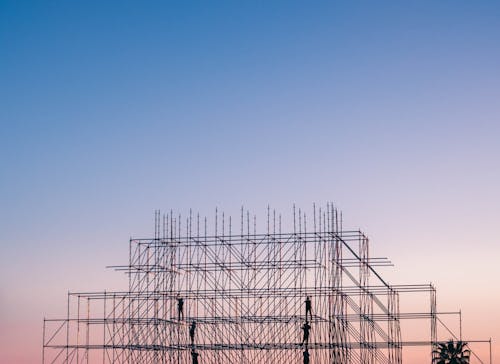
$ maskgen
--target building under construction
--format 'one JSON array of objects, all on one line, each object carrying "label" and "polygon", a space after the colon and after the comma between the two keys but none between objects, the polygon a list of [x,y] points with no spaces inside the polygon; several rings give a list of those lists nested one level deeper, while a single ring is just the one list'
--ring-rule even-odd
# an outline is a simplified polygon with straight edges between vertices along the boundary
[{"label": "building under construction", "polygon": [[[440,320],[436,307],[436,292],[432,285],[389,285],[376,271],[376,267],[391,265],[387,259],[370,257],[369,240],[361,231],[343,230],[341,215],[330,203],[325,209],[314,208],[308,219],[302,211],[293,209],[293,219],[282,229],[281,216],[268,208],[264,229],[258,231],[255,217],[242,209],[237,223],[217,211],[209,229],[207,219],[191,213],[184,219],[171,213],[165,215],[155,214],[155,233],[153,238],[129,240],[129,264],[112,268],[126,273],[129,282],[127,291],[84,292],[68,292],[66,317],[62,319],[45,319],[43,330],[43,363],[214,363],[252,364],[269,363],[383,363],[398,364],[403,362],[403,347],[407,345],[427,345],[430,363],[432,348],[438,342],[437,330]],[[401,322],[406,319],[419,319],[428,322],[428,336],[419,341],[411,342],[402,341]],[[407,292],[428,296],[428,309],[424,312],[405,313],[399,310],[399,297]]]}]

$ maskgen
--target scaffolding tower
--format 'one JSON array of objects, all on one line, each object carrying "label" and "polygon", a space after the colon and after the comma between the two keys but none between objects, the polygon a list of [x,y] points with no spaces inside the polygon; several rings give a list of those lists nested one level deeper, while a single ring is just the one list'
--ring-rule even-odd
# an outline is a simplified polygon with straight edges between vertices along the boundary
[{"label": "scaffolding tower", "polygon": [[[288,232],[282,231],[281,216],[268,208],[265,232],[257,233],[256,219],[243,209],[236,230],[230,218],[216,212],[214,229],[209,232],[207,219],[190,213],[181,226],[181,216],[155,214],[155,233],[153,238],[129,240],[129,265],[112,267],[127,274],[129,282],[128,291],[84,292],[68,292],[66,317],[62,319],[44,319],[42,363],[175,363],[179,364],[208,363],[254,364],[267,363],[379,363],[402,364],[402,347],[413,343],[402,342],[400,320],[407,318],[429,319],[431,338],[424,343],[432,348],[437,343],[436,330],[437,320],[435,290],[432,285],[388,285],[374,268],[392,264],[385,258],[371,258],[369,252],[369,240],[361,231],[343,230],[341,214],[329,203],[325,209],[313,208],[312,224],[308,224],[304,213],[293,208],[293,230]],[[399,294],[404,292],[421,292],[430,294],[430,309],[428,313],[402,314],[399,308]]]}]

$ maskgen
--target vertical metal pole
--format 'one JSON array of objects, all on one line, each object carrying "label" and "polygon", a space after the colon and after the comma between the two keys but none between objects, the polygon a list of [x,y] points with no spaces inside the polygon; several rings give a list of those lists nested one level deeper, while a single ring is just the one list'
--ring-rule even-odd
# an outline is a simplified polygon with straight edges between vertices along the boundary
[{"label": "vertical metal pole", "polygon": [[76,351],[77,359],[77,363],[79,363],[79,351],[80,353],[79,344],[80,326],[80,295],[78,295],[77,310],[77,353]]},{"label": "vertical metal pole", "polygon": [[115,343],[116,330],[115,326],[116,320],[116,311],[117,307],[116,302],[116,295],[114,292],[113,297],[113,312],[112,331],[113,335],[112,340],[113,349],[112,350],[112,363],[116,362],[115,361],[115,349],[116,341]]},{"label": "vertical metal pole", "polygon": [[[43,326],[42,341],[42,364],[46,363],[45,362],[45,354],[44,356],[45,350],[45,338],[46,324],[46,320],[44,316],[43,322]],[[490,349],[491,347],[491,338],[490,340]],[[490,351],[491,353],[491,348]]]},{"label": "vertical metal pole", "polygon": [[[128,335],[127,341],[125,347],[127,351],[126,356],[129,361],[131,354],[132,333],[133,329],[133,320],[132,316],[133,300],[131,293],[132,289],[132,237],[129,240],[129,257],[128,278],[129,282],[128,293],[129,297],[126,303],[128,307],[127,312],[127,317],[129,324],[126,335],[125,332],[123,336]],[[125,326],[123,324],[122,329],[125,330]],[[125,306],[125,301],[123,303]]]},{"label": "vertical metal pole", "polygon": [[435,357],[436,358],[435,350],[437,346],[437,323],[436,308],[437,304],[436,303],[436,291],[433,285],[431,283],[430,285],[430,300],[431,308],[430,306],[431,316],[431,358],[433,362]]},{"label": "vertical metal pole", "polygon": [[492,364],[492,341],[490,337],[489,343],[489,347],[490,361],[489,363]]},{"label": "vertical metal pole", "polygon": [[106,341],[106,302],[107,298],[106,297],[106,291],[104,291],[104,295],[103,322],[103,344],[102,363],[104,364],[105,362]]},{"label": "vertical metal pole", "polygon": [[89,334],[90,328],[90,298],[87,298],[87,323],[86,342],[86,358],[87,364],[89,363],[89,348],[90,332]]},{"label": "vertical metal pole", "polygon": [[70,310],[70,292],[68,292],[67,299],[67,308],[66,335],[66,363],[69,363],[69,330]]},{"label": "vertical metal pole", "polygon": [[460,308],[459,313],[459,336],[461,342],[462,340],[462,313]]}]

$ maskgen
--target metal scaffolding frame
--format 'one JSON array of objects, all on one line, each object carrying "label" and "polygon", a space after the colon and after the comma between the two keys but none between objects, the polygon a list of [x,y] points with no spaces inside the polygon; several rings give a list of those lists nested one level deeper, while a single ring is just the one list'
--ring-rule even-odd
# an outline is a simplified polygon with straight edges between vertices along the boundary
[{"label": "metal scaffolding frame", "polygon": [[[293,232],[282,232],[281,216],[268,208],[266,232],[257,234],[256,219],[242,209],[238,232],[233,231],[232,219],[216,211],[213,231],[209,232],[207,220],[190,212],[181,230],[181,216],[155,214],[155,238],[129,240],[129,265],[111,267],[127,274],[129,282],[128,291],[82,292],[68,292],[66,317],[62,319],[44,319],[42,363],[246,363],[378,363],[401,364],[403,345],[428,345],[431,349],[436,345],[438,314],[436,310],[435,288],[431,285],[388,285],[376,271],[375,267],[392,265],[387,258],[370,258],[368,238],[360,231],[343,230],[341,214],[330,204],[324,209],[313,208],[312,227],[307,224],[306,214],[293,208]],[[402,342],[400,323],[401,319],[422,319],[430,321],[430,335],[428,341]],[[430,296],[430,310],[423,313],[400,313],[399,294],[407,292],[421,292]]]}]

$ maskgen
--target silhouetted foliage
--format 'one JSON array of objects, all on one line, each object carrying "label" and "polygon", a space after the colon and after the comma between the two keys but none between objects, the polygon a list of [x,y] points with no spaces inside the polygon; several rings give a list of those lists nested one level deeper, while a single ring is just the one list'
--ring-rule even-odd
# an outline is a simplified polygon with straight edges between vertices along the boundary
[{"label": "silhouetted foliage", "polygon": [[451,340],[445,343],[439,343],[437,348],[432,351],[437,357],[433,359],[433,364],[470,364],[470,351],[467,347],[467,343],[465,342]]}]

